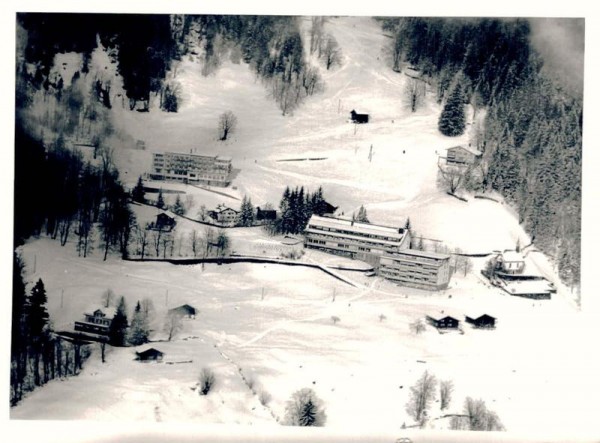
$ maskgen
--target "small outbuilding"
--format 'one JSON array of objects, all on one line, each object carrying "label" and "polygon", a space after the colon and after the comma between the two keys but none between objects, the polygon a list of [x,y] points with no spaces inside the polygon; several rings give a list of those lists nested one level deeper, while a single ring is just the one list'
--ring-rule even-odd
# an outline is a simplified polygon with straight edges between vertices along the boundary
[{"label": "small outbuilding", "polygon": [[357,123],[361,124],[368,123],[369,121],[369,114],[359,113],[358,113],[354,110],[353,109],[350,113],[350,118],[352,123]]},{"label": "small outbuilding", "polygon": [[259,222],[271,222],[276,220],[276,210],[270,209],[262,209],[258,206],[256,209],[256,220]]},{"label": "small outbuilding", "polygon": [[457,329],[459,325],[460,321],[453,317],[448,315],[443,317],[437,316],[429,316],[429,314],[426,318],[429,324],[439,329]]},{"label": "small outbuilding", "polygon": [[193,319],[195,318],[197,312],[196,308],[193,307],[187,304],[185,304],[169,310],[169,314],[172,315],[177,315],[181,317]]},{"label": "small outbuilding", "polygon": [[146,350],[141,352],[136,352],[136,360],[145,362],[150,361],[155,361],[159,362],[163,360],[164,353],[154,348],[150,348]]},{"label": "small outbuilding", "polygon": [[484,314],[477,317],[475,316],[465,316],[465,321],[470,324],[476,328],[491,329],[495,328],[496,318],[491,316],[487,314]]},{"label": "small outbuilding", "polygon": [[176,223],[175,219],[163,211],[156,216],[156,220],[152,228],[156,230],[165,231],[170,231],[174,228]]}]

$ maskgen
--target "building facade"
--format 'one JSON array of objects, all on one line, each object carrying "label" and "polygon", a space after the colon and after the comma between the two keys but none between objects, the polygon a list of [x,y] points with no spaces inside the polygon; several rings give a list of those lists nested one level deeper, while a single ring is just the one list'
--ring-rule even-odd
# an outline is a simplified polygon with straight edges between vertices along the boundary
[{"label": "building facade", "polygon": [[326,252],[358,259],[376,265],[384,254],[400,251],[408,248],[410,244],[410,236],[409,231],[403,228],[396,228],[371,224],[336,218],[313,215],[309,221],[305,233],[305,246]]},{"label": "building facade", "polygon": [[93,313],[84,313],[85,321],[76,321],[74,324],[74,329],[75,331],[91,333],[101,335],[108,335],[111,322],[114,315],[114,309],[108,308],[104,311],[111,311],[107,313],[100,309],[96,309]]},{"label": "building facade", "polygon": [[231,175],[232,169],[231,158],[227,157],[169,152],[162,153],[153,153],[152,171],[149,175],[151,179],[177,181],[185,183],[199,183],[214,186],[227,187],[231,182]]},{"label": "building facade", "polygon": [[450,255],[409,249],[405,249],[391,254],[387,254],[381,257],[378,273],[383,277],[393,281],[403,286],[406,286],[429,290],[441,290],[447,288],[450,278]]},{"label": "building facade", "polygon": [[239,216],[240,212],[231,208],[227,207],[223,205],[218,205],[216,209],[208,212],[208,216],[216,222],[222,225],[227,226],[235,226],[239,220]]},{"label": "building facade", "polygon": [[478,157],[481,156],[481,153],[475,149],[468,146],[456,146],[448,149],[447,151],[446,164],[449,165],[466,165],[473,164]]}]

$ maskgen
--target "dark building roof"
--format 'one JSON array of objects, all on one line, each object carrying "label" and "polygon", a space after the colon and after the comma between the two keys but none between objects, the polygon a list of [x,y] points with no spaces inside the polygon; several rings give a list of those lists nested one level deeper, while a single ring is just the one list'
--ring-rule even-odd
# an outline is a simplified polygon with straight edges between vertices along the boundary
[{"label": "dark building roof", "polygon": [[354,110],[350,111],[351,116],[351,120],[356,123],[367,123],[369,120],[369,114],[358,113]]},{"label": "dark building roof", "polygon": [[136,352],[137,358],[139,360],[153,360],[160,359],[163,357],[164,353],[154,348],[150,348],[142,352]]},{"label": "dark building roof", "polygon": [[473,315],[469,316],[465,316],[465,318],[466,322],[472,324],[476,326],[494,326],[495,324],[496,318],[487,314],[483,314],[478,317],[476,317]]},{"label": "dark building roof", "polygon": [[263,210],[259,207],[257,207],[256,218],[258,220],[276,220],[276,210],[266,209],[268,210]]},{"label": "dark building roof", "polygon": [[195,316],[197,312],[195,308],[187,304],[185,304],[178,307],[169,310],[169,313],[172,313],[182,315],[186,315]]}]

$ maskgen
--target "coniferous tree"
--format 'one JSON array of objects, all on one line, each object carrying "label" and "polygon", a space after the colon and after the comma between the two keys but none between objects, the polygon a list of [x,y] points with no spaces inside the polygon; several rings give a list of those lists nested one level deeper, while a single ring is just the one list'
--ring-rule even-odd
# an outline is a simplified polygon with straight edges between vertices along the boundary
[{"label": "coniferous tree", "polygon": [[252,226],[254,222],[254,208],[252,204],[251,200],[248,196],[244,196],[241,203],[239,224],[242,226]]},{"label": "coniferous tree", "polygon": [[368,217],[366,208],[362,205],[361,205],[358,211],[358,213],[355,220],[359,222],[366,223],[370,223]]},{"label": "coniferous tree", "polygon": [[466,124],[464,106],[464,99],[461,85],[457,83],[449,96],[440,116],[438,123],[438,128],[441,133],[447,136],[458,136],[464,133]]},{"label": "coniferous tree", "polygon": [[136,186],[133,188],[132,193],[132,197],[133,201],[141,203],[145,203],[145,193],[142,178],[142,176],[139,176]]},{"label": "coniferous tree", "polygon": [[165,203],[163,195],[162,189],[163,188],[159,189],[156,206],[160,209],[164,208],[165,207]]},{"label": "coniferous tree", "polygon": [[175,214],[180,215],[184,215],[186,211],[184,206],[180,198],[179,194],[177,194],[175,202],[172,208],[172,210]]},{"label": "coniferous tree", "polygon": [[116,312],[111,322],[109,329],[109,344],[116,346],[124,346],[126,342],[126,337],[128,325],[125,300],[123,296],[121,296],[117,307]]},{"label": "coniferous tree", "polygon": [[143,311],[140,302],[138,301],[135,308],[132,318],[131,324],[129,332],[128,340],[131,345],[136,346],[146,343],[148,340],[149,333],[149,329],[147,321],[147,317]]},{"label": "coniferous tree", "polygon": [[35,386],[41,385],[42,381],[40,373],[40,358],[42,354],[43,347],[48,337],[49,315],[46,307],[47,297],[43,282],[40,278],[32,289],[29,299],[29,311],[27,315],[27,320],[29,336],[32,346],[32,350],[34,361],[33,372]]}]

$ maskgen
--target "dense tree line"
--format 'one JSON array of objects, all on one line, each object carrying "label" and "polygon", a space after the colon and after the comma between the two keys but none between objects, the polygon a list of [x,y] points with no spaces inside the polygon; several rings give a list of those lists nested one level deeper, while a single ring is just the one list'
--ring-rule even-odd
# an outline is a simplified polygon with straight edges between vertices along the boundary
[{"label": "dense tree line", "polygon": [[54,333],[46,306],[47,302],[47,296],[43,281],[39,279],[28,293],[23,275],[24,271],[24,264],[16,252],[13,259],[12,329],[11,340],[10,404],[15,405],[29,392],[55,378],[60,378],[78,374],[82,368],[82,364],[89,354],[89,350],[86,345],[76,340],[66,341]]},{"label": "dense tree line", "polygon": [[393,36],[391,68],[399,70],[400,59],[418,67],[436,88],[438,101],[445,104],[439,130],[450,137],[462,132],[464,116],[459,115],[463,104],[470,103],[476,108],[486,108],[485,124],[473,137],[474,143],[485,155],[475,170],[466,171],[464,186],[475,191],[497,191],[517,208],[520,219],[538,247],[555,260],[562,280],[572,286],[578,285],[580,271],[582,98],[572,96],[557,83],[547,78],[541,69],[543,62],[529,43],[530,27],[526,19],[426,18],[382,18],[383,28]]},{"label": "dense tree line", "polygon": [[[49,72],[53,63],[54,55],[61,52],[78,52],[83,54],[83,73],[88,72],[92,51],[97,47],[98,39],[104,47],[110,49],[121,76],[131,109],[141,102],[146,110],[151,93],[162,92],[164,79],[173,59],[177,59],[179,55],[171,26],[171,17],[166,15],[118,14],[28,13],[22,13],[17,16],[19,24],[27,31],[27,42],[24,61],[37,67],[36,72],[30,75],[30,80],[34,87],[48,89],[50,85]],[[165,107],[167,111],[173,110],[177,103],[173,101],[172,88],[167,91]],[[103,84],[99,83],[97,87],[102,90]]]},{"label": "dense tree line", "polygon": [[129,196],[120,183],[118,173],[111,160],[108,148],[104,149],[99,155],[104,157],[99,167],[84,162],[78,153],[63,146],[60,139],[47,149],[42,142],[29,135],[18,118],[15,136],[15,181],[14,242],[15,246],[22,244],[27,237],[45,234],[51,238],[60,240],[62,246],[66,245],[69,239],[74,238],[80,256],[86,257],[95,243],[96,230],[99,231],[101,245],[105,260],[112,249],[118,251],[123,257],[127,257],[132,229],[135,223],[135,217],[129,207]]},{"label": "dense tree line", "polygon": [[327,208],[327,204],[323,196],[323,191],[320,186],[317,191],[313,193],[306,191],[303,187],[292,189],[286,186],[279,206],[281,215],[278,219],[275,225],[276,232],[285,234],[289,233],[296,234],[301,233],[305,228],[312,214],[323,215]]},{"label": "dense tree line", "polygon": [[[284,115],[294,110],[304,98],[320,91],[323,85],[317,70],[305,61],[303,54],[304,50],[300,32],[298,17],[280,16],[187,15],[183,18],[186,24],[182,27],[188,32],[187,45],[182,45],[182,52],[193,51],[193,46],[199,44],[203,52],[201,56],[205,67],[211,68],[207,72],[211,72],[221,63],[221,59],[228,53],[238,54],[240,59],[249,65],[258,77],[262,79]],[[329,66],[338,62],[339,57],[336,47],[329,52],[335,54],[330,57]]]},{"label": "dense tree line", "polygon": [[[23,60],[19,68],[27,83],[35,89],[62,91],[63,78],[51,79],[50,72],[55,54],[62,52],[78,52],[83,54],[83,74],[88,72],[92,52],[99,43],[107,50],[116,65],[131,108],[147,111],[151,94],[160,95],[160,108],[168,112],[176,112],[179,105],[179,86],[167,78],[167,72],[172,69],[173,62],[190,53],[196,53],[196,47],[201,49],[202,72],[207,75],[217,69],[228,54],[235,62],[244,61],[262,79],[284,115],[292,111],[304,98],[321,90],[322,84],[317,70],[305,62],[298,18],[287,16],[183,15],[22,13],[18,15],[19,25],[26,31]],[[341,62],[339,47],[331,36],[323,36],[318,47],[319,54],[328,70]],[[94,84],[96,94],[103,105],[110,108],[110,85],[98,79]],[[33,73],[24,67],[25,63],[35,67]]]}]

